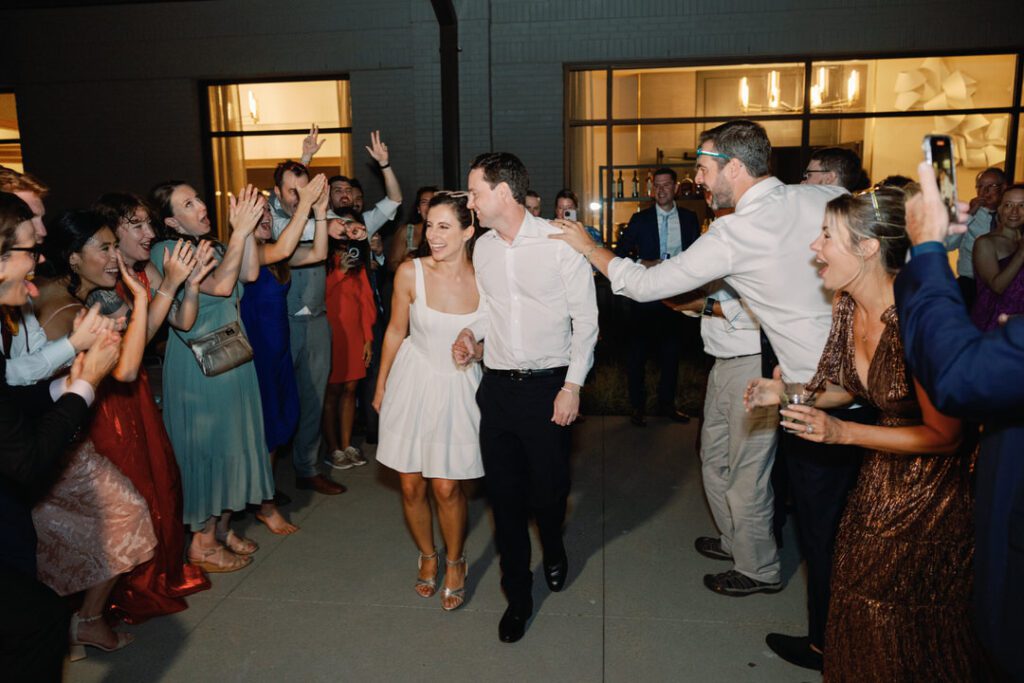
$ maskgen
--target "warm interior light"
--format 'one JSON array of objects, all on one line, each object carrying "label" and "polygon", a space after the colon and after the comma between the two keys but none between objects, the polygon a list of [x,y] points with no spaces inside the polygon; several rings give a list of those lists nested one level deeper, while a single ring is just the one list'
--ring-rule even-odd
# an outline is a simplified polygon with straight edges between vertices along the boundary
[{"label": "warm interior light", "polygon": [[742,77],[740,81],[739,92],[740,101],[743,108],[745,111],[749,106],[749,86],[747,77]]},{"label": "warm interior light", "polygon": [[601,208],[601,203],[597,201],[594,201],[589,204],[589,209],[592,211],[599,211]]},{"label": "warm interior light", "polygon": [[811,86],[810,93],[810,99],[812,107],[816,108],[821,106],[822,102],[822,90],[821,85],[815,84]]},{"label": "warm interior light", "polygon": [[828,74],[826,68],[822,66],[818,70],[818,83],[819,91],[823,94],[827,93]]},{"label": "warm interior light", "polygon": [[768,106],[773,109],[778,108],[780,104],[780,76],[778,71],[773,70],[769,72],[768,81]]},{"label": "warm interior light", "polygon": [[258,123],[259,119],[258,114],[258,104],[255,96],[252,90],[248,90],[248,107],[249,113],[254,123]]},{"label": "warm interior light", "polygon": [[847,101],[851,104],[856,100],[859,93],[859,73],[857,70],[853,70],[850,75],[847,82]]}]

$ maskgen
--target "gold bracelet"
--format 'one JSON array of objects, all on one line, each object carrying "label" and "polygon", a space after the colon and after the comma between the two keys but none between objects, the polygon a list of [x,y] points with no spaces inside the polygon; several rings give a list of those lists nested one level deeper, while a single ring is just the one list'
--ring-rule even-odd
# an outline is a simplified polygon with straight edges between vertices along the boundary
[{"label": "gold bracelet", "polygon": [[173,300],[173,297],[162,290],[162,289],[158,288],[155,293],[158,295],[162,295],[168,298],[169,299]]}]

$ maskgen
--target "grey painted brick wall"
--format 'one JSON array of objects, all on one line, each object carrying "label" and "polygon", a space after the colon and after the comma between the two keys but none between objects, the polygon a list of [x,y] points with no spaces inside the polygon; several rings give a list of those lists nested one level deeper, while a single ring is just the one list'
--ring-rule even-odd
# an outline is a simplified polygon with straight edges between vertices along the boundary
[{"label": "grey painted brick wall", "polygon": [[[212,78],[245,78],[349,73],[352,78],[355,165],[371,200],[382,191],[378,178],[367,170],[364,146],[371,128],[383,129],[407,198],[419,184],[441,183],[439,32],[428,0],[221,0],[214,2],[188,2],[0,12],[0,36],[7,58],[0,63],[0,85],[16,88],[26,165],[54,187],[53,207],[80,204],[113,187],[140,191],[168,175],[204,180],[197,80]],[[972,3],[914,0],[719,0],[713,3],[684,0],[455,0],[460,22],[460,95],[461,157],[466,161],[492,146],[517,152],[529,167],[534,185],[548,200],[563,183],[563,64],[577,63],[833,54],[1004,49],[1019,46],[1024,4],[1016,0],[979,0]]]}]

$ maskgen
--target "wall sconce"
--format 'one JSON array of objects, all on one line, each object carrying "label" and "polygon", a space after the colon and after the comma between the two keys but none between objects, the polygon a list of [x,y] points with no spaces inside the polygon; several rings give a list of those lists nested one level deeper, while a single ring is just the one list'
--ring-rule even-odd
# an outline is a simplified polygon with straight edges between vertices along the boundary
[{"label": "wall sconce", "polygon": [[742,77],[739,86],[739,95],[742,108],[746,111],[749,107],[749,86],[747,77]]},{"label": "wall sconce", "polygon": [[249,90],[247,94],[248,102],[248,110],[254,124],[259,124],[258,107],[258,102],[252,90]]},{"label": "wall sconce", "polygon": [[778,71],[773,70],[769,72],[768,79],[768,107],[772,109],[779,108],[781,96],[780,87],[780,75]]}]

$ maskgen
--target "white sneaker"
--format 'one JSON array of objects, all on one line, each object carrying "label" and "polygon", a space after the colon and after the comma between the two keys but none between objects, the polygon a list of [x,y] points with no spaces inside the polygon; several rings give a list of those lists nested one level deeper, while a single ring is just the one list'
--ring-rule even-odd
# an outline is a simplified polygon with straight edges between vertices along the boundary
[{"label": "white sneaker", "polygon": [[354,467],[357,464],[351,460],[349,451],[336,450],[324,461],[333,468],[342,470]]},{"label": "white sneaker", "polygon": [[365,458],[357,448],[351,446],[344,451],[349,461],[356,466],[362,466],[368,463]]}]

